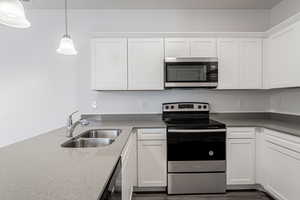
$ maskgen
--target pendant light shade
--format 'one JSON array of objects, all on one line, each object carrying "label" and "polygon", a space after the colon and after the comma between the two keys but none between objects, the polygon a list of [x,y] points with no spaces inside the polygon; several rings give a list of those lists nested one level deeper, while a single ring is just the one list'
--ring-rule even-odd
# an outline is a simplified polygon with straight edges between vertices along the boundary
[{"label": "pendant light shade", "polygon": [[65,55],[77,55],[78,52],[76,50],[74,46],[74,43],[71,37],[68,33],[68,23],[67,6],[67,0],[65,0],[65,27],[66,33],[62,38],[60,42],[59,48],[55,51],[57,51],[57,53]]},{"label": "pendant light shade", "polygon": [[76,50],[74,46],[74,45],[73,41],[69,35],[64,35],[60,42],[59,48],[57,49],[57,53],[65,55],[77,55],[78,52]]},{"label": "pendant light shade", "polygon": [[25,15],[25,11],[23,6],[21,2],[18,0],[0,0],[0,23],[11,27],[20,28],[27,28],[31,26],[30,22],[27,19]]}]

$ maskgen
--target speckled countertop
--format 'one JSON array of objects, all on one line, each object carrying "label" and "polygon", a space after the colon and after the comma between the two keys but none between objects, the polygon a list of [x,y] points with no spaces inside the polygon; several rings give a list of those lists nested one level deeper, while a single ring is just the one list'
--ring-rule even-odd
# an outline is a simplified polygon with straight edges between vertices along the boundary
[{"label": "speckled countertop", "polygon": [[213,119],[217,120],[227,125],[227,127],[259,127],[266,128],[281,132],[300,137],[300,120],[298,123],[293,121],[273,119],[259,118],[255,118],[257,119],[252,118],[248,119],[244,118],[239,119],[235,118],[213,117]]},{"label": "speckled countertop", "polygon": [[[103,128],[115,128],[122,129],[122,133],[112,145],[106,147],[77,149],[63,148],[60,145],[69,139],[65,135],[66,129],[62,128],[0,149],[0,200],[15,200],[19,199],[28,200],[96,200],[101,194],[119,158],[133,128],[160,127],[165,127],[160,115],[154,115],[147,118],[140,117],[137,119],[122,119],[105,121],[93,120],[89,126],[85,127],[77,127],[74,135],[77,135],[88,129]],[[256,127],[264,127],[294,135],[300,136],[300,123],[270,119],[258,118],[251,118],[251,119],[214,116],[213,119],[218,120],[224,123],[229,127],[251,126]]]},{"label": "speckled countertop", "polygon": [[60,145],[68,140],[65,128],[58,129],[42,135],[11,145],[0,149],[0,200],[93,200],[97,200],[105,186],[121,154],[133,127],[165,127],[164,123],[160,120],[155,121],[149,120],[146,121],[139,120],[135,121],[93,122],[87,127],[77,127],[74,136],[88,129],[101,128],[115,128],[122,129],[122,132],[113,144],[106,147],[77,149],[67,148],[62,148]]}]

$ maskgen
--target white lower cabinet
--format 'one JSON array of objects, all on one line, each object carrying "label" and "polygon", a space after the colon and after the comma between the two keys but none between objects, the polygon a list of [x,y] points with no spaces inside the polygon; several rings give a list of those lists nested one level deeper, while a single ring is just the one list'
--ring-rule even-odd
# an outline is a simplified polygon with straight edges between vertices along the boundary
[{"label": "white lower cabinet", "polygon": [[167,171],[166,148],[166,129],[152,129],[139,129],[138,132],[138,187],[165,187],[167,184]]},{"label": "white lower cabinet", "polygon": [[227,185],[242,185],[255,184],[255,128],[228,128],[227,137]]},{"label": "white lower cabinet", "polygon": [[133,187],[137,185],[137,142],[136,131],[134,131],[131,135],[125,148],[122,155],[122,200],[131,200],[132,195],[133,191]]},{"label": "white lower cabinet", "polygon": [[277,199],[282,200],[299,200],[300,196],[300,138],[293,136],[270,130],[265,129],[265,163],[266,167],[265,176],[265,183],[264,187],[270,194],[274,195]]},{"label": "white lower cabinet", "polygon": [[[227,128],[227,185],[238,186],[259,184],[269,193],[279,200],[299,200],[300,194],[300,137],[298,137],[263,128],[243,127]],[[131,135],[126,146],[123,151],[122,156],[122,200],[131,200],[133,189],[134,186],[143,187],[167,187],[167,153],[166,128],[142,128],[134,131]]]}]

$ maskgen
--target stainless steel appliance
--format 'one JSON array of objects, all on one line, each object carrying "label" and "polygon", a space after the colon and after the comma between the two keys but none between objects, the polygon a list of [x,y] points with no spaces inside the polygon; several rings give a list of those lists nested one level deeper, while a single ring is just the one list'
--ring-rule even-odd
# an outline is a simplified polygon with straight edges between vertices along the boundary
[{"label": "stainless steel appliance", "polygon": [[198,88],[202,87],[207,88],[216,88],[218,84],[218,58],[165,58],[165,88]]},{"label": "stainless steel appliance", "polygon": [[122,173],[121,160],[120,158],[117,164],[114,169],[113,173],[110,178],[102,194],[98,199],[101,200],[122,200]]},{"label": "stainless steel appliance", "polygon": [[182,103],[167,103],[163,104],[163,119],[167,126],[167,150],[168,172],[168,194],[183,194],[218,193],[225,193],[226,189],[226,125],[216,121],[209,119],[209,103],[184,102]]}]

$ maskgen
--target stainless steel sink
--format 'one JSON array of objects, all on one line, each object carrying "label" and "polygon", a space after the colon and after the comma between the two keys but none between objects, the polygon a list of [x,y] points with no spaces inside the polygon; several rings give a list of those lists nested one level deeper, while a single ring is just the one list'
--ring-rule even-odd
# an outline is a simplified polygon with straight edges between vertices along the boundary
[{"label": "stainless steel sink", "polygon": [[79,135],[79,137],[84,138],[109,138],[114,139],[118,137],[120,135],[121,131],[120,129],[96,129],[94,130],[90,130]]},{"label": "stainless steel sink", "polygon": [[62,147],[69,148],[85,148],[100,147],[107,146],[113,143],[114,141],[114,139],[108,138],[74,138],[62,144]]},{"label": "stainless steel sink", "polygon": [[121,131],[120,129],[93,129],[95,130],[90,130],[83,133],[67,141],[61,145],[62,147],[67,148],[85,148],[102,147],[107,146],[113,143],[118,136],[120,135]]}]

